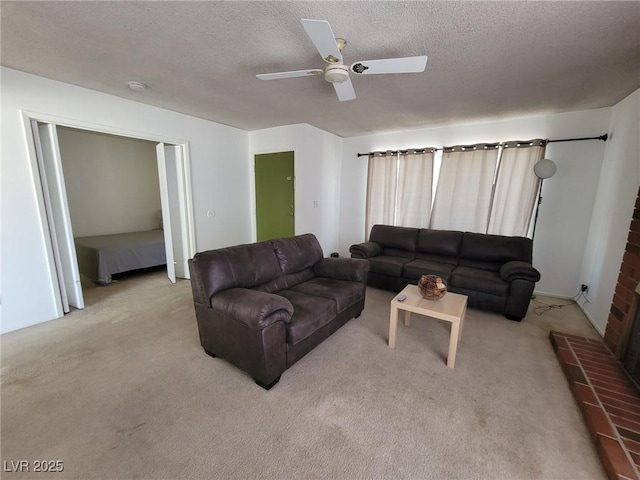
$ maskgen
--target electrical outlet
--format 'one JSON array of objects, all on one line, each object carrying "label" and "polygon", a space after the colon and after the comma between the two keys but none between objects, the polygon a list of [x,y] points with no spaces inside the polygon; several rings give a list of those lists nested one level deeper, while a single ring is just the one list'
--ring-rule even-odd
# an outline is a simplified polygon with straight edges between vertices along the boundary
[{"label": "electrical outlet", "polygon": [[583,284],[582,283],[580,290],[582,292],[588,292],[589,287],[587,286],[589,285]]}]

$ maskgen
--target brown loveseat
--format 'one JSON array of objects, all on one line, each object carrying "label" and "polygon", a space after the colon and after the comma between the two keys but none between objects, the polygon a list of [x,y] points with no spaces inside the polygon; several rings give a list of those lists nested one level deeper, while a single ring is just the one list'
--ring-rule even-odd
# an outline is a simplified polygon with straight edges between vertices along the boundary
[{"label": "brown loveseat", "polygon": [[201,344],[207,354],[227,360],[251,375],[257,384],[268,390],[277,383],[283,372],[328,337],[351,318],[358,317],[363,309],[369,265],[368,261],[348,258],[323,258],[322,248],[313,234],[297,236],[197,253],[189,263],[195,309]]}]

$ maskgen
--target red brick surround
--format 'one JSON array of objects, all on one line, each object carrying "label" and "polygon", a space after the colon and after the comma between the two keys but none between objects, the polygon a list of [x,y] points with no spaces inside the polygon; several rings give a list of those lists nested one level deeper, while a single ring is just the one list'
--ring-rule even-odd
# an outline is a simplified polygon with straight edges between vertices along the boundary
[{"label": "red brick surround", "polygon": [[640,307],[638,286],[640,282],[640,194],[639,190],[610,311],[603,341],[554,332],[550,332],[550,338],[574,396],[583,414],[606,472],[611,480],[633,479],[640,480],[640,394],[624,370],[620,362],[623,358],[632,324]]},{"label": "red brick surround", "polygon": [[582,412],[606,473],[611,480],[640,480],[640,395],[611,353],[599,339],[590,339],[551,331],[550,340],[553,345],[572,392]]},{"label": "red brick surround", "polygon": [[640,190],[639,190],[630,226],[627,242],[609,315],[604,337],[604,342],[619,361],[623,357],[628,335],[638,307],[638,296],[635,291],[640,281]]}]

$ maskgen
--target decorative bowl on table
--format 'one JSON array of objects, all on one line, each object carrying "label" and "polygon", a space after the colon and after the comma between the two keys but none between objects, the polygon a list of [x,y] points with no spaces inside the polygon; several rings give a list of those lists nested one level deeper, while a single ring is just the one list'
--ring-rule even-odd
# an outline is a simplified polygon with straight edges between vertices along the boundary
[{"label": "decorative bowl on table", "polygon": [[437,300],[443,297],[447,291],[447,286],[445,281],[442,277],[435,275],[422,275],[418,283],[419,290],[423,298],[430,300]]}]

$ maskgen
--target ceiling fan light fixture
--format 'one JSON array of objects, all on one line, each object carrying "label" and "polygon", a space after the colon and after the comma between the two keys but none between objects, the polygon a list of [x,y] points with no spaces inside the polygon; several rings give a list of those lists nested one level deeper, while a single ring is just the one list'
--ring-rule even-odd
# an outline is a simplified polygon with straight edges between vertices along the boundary
[{"label": "ceiling fan light fixture", "polygon": [[348,67],[342,64],[337,64],[329,66],[325,70],[325,80],[331,83],[343,83],[349,79],[349,74]]}]

